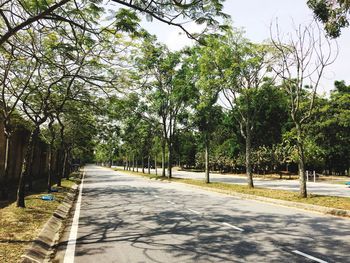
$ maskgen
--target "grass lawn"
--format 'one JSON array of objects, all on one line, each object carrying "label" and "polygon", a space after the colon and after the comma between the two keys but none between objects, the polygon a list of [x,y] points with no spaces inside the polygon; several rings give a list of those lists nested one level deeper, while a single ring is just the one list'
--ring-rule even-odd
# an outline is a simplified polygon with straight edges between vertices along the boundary
[{"label": "grass lawn", "polygon": [[59,189],[59,192],[51,193],[54,197],[54,201],[45,201],[41,200],[41,196],[46,194],[46,184],[45,180],[34,185],[34,191],[25,197],[26,208],[17,208],[14,200],[2,204],[0,210],[0,263],[20,262],[20,257],[24,252],[26,248],[38,235],[43,226],[63,200],[66,194],[78,179],[75,177],[71,177],[70,180],[62,180],[62,187],[53,186]]},{"label": "grass lawn", "polygon": [[145,177],[177,182],[184,183],[201,187],[214,191],[221,192],[232,195],[235,193],[247,194],[252,195],[276,199],[296,202],[303,203],[340,209],[350,210],[350,198],[344,197],[340,197],[317,195],[310,194],[307,198],[300,198],[297,192],[256,187],[251,189],[244,185],[230,184],[226,183],[214,182],[207,184],[203,181],[190,179],[175,178],[169,179],[165,177],[165,178],[151,174],[152,175],[134,172],[126,171],[119,169],[114,169],[114,170],[127,173],[144,176]]}]

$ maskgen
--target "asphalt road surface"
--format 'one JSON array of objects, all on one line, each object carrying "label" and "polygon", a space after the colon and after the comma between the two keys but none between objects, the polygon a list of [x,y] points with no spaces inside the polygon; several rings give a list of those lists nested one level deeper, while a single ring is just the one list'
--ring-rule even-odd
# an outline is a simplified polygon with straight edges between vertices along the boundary
[{"label": "asphalt road surface", "polygon": [[251,200],[243,200],[238,198],[194,188],[183,184],[162,182],[124,174],[107,169],[94,166],[86,166],[82,195],[76,206],[75,218],[66,232],[58,247],[58,252],[54,262],[98,263],[113,262],[178,262],[311,262],[350,262],[350,220],[259,202]]},{"label": "asphalt road surface", "polygon": [[[310,175],[310,180],[307,184],[308,193],[323,195],[337,196],[346,197],[350,197],[350,190],[349,186],[337,184],[326,183],[318,182],[312,182],[313,178],[312,179]],[[264,179],[254,178],[254,185],[257,186],[267,188],[284,190],[295,191],[299,191],[299,180],[268,180]],[[229,175],[212,173],[210,176],[212,182],[220,182],[238,184],[247,184],[246,176]],[[173,176],[180,178],[186,178],[200,180],[204,180],[205,176],[204,172],[175,171],[173,171]],[[155,169],[151,169],[151,173],[155,173]],[[162,172],[158,168],[158,173]],[[118,167],[119,169],[123,169],[123,167]]]}]

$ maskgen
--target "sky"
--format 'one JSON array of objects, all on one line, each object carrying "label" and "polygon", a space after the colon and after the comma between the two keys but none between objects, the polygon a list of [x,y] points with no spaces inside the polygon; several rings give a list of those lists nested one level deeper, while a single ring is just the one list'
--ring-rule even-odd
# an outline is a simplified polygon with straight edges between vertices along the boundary
[{"label": "sky", "polygon": [[[246,32],[245,36],[253,42],[259,43],[269,39],[270,31],[270,23],[278,19],[279,24],[282,32],[287,33],[293,31],[295,25],[303,24],[307,26],[313,18],[313,13],[308,7],[305,0],[247,0],[243,1],[237,0],[227,0],[224,4],[224,12],[230,15],[233,22],[233,26],[237,28],[242,28]],[[325,73],[321,81],[318,91],[319,94],[328,94],[330,90],[334,88],[334,81],[339,80],[344,80],[350,86],[350,28],[344,28],[341,35],[337,40],[339,48],[338,58],[333,64],[326,68]],[[191,45],[192,41],[189,39],[178,29],[155,21],[151,22],[144,21],[142,24],[151,34],[155,34],[158,37],[159,41],[165,43],[171,50],[178,50],[187,45]],[[193,23],[186,26],[189,31],[194,32],[201,28],[197,25]]]}]

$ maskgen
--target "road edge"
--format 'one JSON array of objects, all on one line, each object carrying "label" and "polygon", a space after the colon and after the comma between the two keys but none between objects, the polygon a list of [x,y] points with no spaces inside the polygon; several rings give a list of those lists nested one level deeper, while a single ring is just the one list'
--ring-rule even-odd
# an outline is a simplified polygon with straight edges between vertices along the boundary
[{"label": "road edge", "polygon": [[35,263],[48,262],[54,250],[53,248],[58,241],[64,228],[65,222],[72,208],[78,192],[78,185],[74,185],[71,190],[66,196],[63,201],[58,207],[53,214],[45,224],[41,230],[38,236],[32,243],[30,246],[21,257],[21,263]]},{"label": "road edge", "polygon": [[[334,208],[309,204],[283,200],[270,198],[266,197],[252,195],[248,194],[244,194],[232,191],[217,189],[209,187],[201,186],[194,185],[181,182],[177,182],[167,181],[169,183],[176,183],[185,185],[191,187],[208,191],[215,192],[232,196],[243,199],[247,199],[278,205],[286,207],[291,207],[308,211],[339,217],[346,219],[350,219],[350,210]],[[142,177],[146,179],[151,180],[163,181],[162,179],[154,178],[146,178],[148,177],[141,174],[137,174],[133,172],[129,174],[128,171],[120,171],[128,174]],[[109,169],[114,170],[112,168],[104,167]],[[172,177],[175,178],[177,177]]]},{"label": "road edge", "polygon": [[324,214],[343,218],[350,219],[350,210],[340,209],[321,206],[296,202],[277,199],[246,194],[239,193],[220,189],[216,189],[207,187],[199,186],[178,182],[173,182],[176,183],[183,184],[192,187],[209,191],[225,194],[243,199],[247,199],[252,200],[279,205],[287,207],[291,207],[308,211],[316,212]]}]

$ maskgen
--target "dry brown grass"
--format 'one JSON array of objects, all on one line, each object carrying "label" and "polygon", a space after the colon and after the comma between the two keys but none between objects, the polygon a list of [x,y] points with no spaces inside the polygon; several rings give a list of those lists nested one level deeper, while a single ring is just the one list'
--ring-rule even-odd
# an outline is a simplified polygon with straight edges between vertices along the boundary
[{"label": "dry brown grass", "polygon": [[[254,187],[256,188],[249,188],[244,185],[230,184],[226,183],[214,182],[208,184],[203,181],[190,179],[173,178],[169,181],[184,183],[201,187],[214,191],[224,192],[228,194],[233,194],[238,193],[264,197],[276,199],[296,202],[309,204],[327,207],[332,208],[350,210],[350,198],[342,197],[329,196],[315,195],[310,195],[306,198],[300,198],[297,192],[264,188]],[[156,178],[160,180],[170,180],[165,177],[158,177],[153,174],[144,174],[135,172],[125,171],[119,169],[115,169],[115,170],[132,174],[139,175],[150,178]]]},{"label": "dry brown grass", "polygon": [[43,226],[63,200],[66,194],[75,183],[74,180],[62,180],[62,187],[57,187],[59,192],[52,193],[54,196],[54,201],[45,201],[41,200],[41,197],[46,194],[45,190],[45,182],[36,186],[35,188],[40,190],[33,194],[28,195],[25,199],[26,203],[26,208],[17,208],[15,202],[11,202],[6,206],[0,210],[0,262],[5,263],[20,262],[20,257],[24,252],[26,248],[38,235]]},{"label": "dry brown grass", "polygon": [[280,190],[256,187],[252,189],[244,185],[239,185],[223,183],[213,183],[207,184],[202,181],[193,180],[189,179],[174,179],[177,181],[188,184],[204,187],[211,189],[216,189],[223,190],[229,194],[232,193],[239,193],[270,198],[289,201],[309,204],[327,207],[332,208],[350,210],[350,198],[342,197],[329,196],[317,195],[309,194],[307,198],[301,198],[297,192],[288,191],[284,190]]}]

